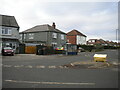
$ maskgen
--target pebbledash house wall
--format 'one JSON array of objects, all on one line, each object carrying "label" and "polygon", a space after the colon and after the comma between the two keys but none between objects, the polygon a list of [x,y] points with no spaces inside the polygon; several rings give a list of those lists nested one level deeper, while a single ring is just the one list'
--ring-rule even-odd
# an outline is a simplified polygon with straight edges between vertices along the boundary
[{"label": "pebbledash house wall", "polygon": [[[15,49],[19,47],[19,42],[17,41],[16,40],[19,40],[19,33],[18,28],[12,27],[0,26],[0,52],[3,46],[4,48],[5,44],[10,43],[8,44],[12,44],[12,49],[14,45],[14,47],[15,50],[17,50]],[[9,35],[2,34],[2,29],[5,28],[9,28],[11,30],[11,34]],[[1,40],[3,39],[8,39],[6,40]],[[13,40],[14,38],[15,40]],[[15,52],[16,52],[17,51],[15,51]]]},{"label": "pebbledash house wall", "polygon": [[[40,44],[44,44],[50,46],[54,43],[56,43],[58,47],[59,46],[64,45],[66,42],[66,36],[67,35],[63,34],[64,35],[64,39],[61,39],[61,35],[62,33],[45,31],[41,32],[42,31],[38,32],[28,32],[23,34],[24,33],[20,33],[20,35],[22,35],[21,40],[20,38],[21,43],[31,43]],[[57,38],[53,38],[53,33],[57,33]],[[29,39],[29,34],[33,34],[33,39]]]},{"label": "pebbledash house wall", "polygon": [[[48,42],[50,42],[47,44],[52,45],[53,43],[57,43],[58,48],[60,46],[64,46],[66,43],[66,34],[61,33],[59,32],[60,33],[56,32],[50,32],[49,36],[50,35],[48,38]],[[53,38],[53,33],[57,33],[57,38]],[[64,39],[61,39],[61,35],[64,35]]]},{"label": "pebbledash house wall", "polygon": [[[22,35],[21,39],[19,40],[23,43],[36,43],[40,44],[41,43],[45,44],[47,40],[47,32],[30,32],[26,33],[22,34],[24,33],[20,33],[20,35]],[[29,38],[29,34],[33,34],[33,39],[31,39]]]}]

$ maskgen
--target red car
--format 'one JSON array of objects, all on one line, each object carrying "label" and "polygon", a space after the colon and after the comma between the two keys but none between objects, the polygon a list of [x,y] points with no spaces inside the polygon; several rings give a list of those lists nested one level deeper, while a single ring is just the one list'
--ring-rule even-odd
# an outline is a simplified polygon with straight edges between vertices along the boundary
[{"label": "red car", "polygon": [[10,55],[14,56],[14,50],[10,47],[5,47],[2,49],[2,53],[3,57],[5,55]]}]

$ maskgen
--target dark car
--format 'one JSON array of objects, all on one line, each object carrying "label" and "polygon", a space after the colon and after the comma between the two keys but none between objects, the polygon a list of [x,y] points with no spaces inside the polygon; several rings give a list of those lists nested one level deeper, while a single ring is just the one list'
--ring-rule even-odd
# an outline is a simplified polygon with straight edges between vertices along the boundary
[{"label": "dark car", "polygon": [[10,55],[14,56],[14,50],[10,47],[4,47],[2,50],[2,55]]}]

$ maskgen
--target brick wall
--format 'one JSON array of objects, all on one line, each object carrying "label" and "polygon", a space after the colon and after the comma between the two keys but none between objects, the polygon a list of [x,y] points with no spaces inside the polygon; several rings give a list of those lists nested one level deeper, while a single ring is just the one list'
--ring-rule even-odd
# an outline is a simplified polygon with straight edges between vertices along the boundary
[{"label": "brick wall", "polygon": [[73,36],[67,36],[68,43],[75,44],[76,44],[76,36],[75,35]]}]

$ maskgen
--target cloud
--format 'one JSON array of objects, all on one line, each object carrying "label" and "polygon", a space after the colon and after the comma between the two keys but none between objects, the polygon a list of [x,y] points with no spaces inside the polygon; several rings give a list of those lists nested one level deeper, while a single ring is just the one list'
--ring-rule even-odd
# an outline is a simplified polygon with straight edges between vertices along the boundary
[{"label": "cloud", "polygon": [[[101,37],[102,38],[114,40],[115,38],[112,34],[114,30],[118,28],[118,21],[117,23],[118,18],[117,13],[118,15],[117,6],[117,2],[49,2],[46,0],[43,2],[40,0],[9,0],[11,1],[5,0],[1,0],[0,7],[1,5],[0,12],[2,14],[3,14],[15,16],[20,27],[20,31],[22,31],[32,27],[36,25],[47,24],[52,24],[52,22],[56,22],[57,28],[65,32],[67,32],[73,29],[77,29],[78,30],[84,34],[88,36],[88,38],[96,37],[97,38]],[[108,36],[111,35],[111,37]]]}]

